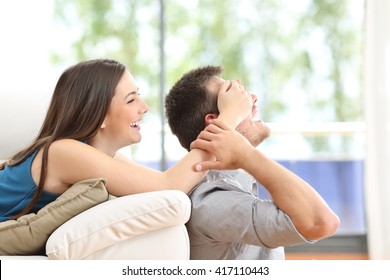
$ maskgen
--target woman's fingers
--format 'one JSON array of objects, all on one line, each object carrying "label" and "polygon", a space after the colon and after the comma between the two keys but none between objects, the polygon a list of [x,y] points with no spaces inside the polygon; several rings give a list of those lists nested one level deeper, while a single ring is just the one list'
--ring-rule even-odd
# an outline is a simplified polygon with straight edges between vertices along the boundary
[{"label": "woman's fingers", "polygon": [[[215,131],[220,132],[222,130],[230,130],[231,128],[226,123],[221,120],[217,119],[213,119],[209,121],[210,123],[210,129],[214,130]],[[217,129],[218,127],[219,129],[219,130]],[[207,130],[207,127],[206,128]]]},{"label": "woman's fingers", "polygon": [[195,166],[195,170],[199,172],[201,171],[205,171],[213,169],[216,170],[220,170],[224,169],[222,163],[218,161],[202,161],[204,162],[197,163]]},{"label": "woman's fingers", "polygon": [[199,138],[197,139],[191,143],[190,147],[191,151],[193,149],[199,149],[207,151],[211,153],[214,153],[215,151],[214,143],[208,140],[200,139]]},{"label": "woman's fingers", "polygon": [[232,82],[228,80],[229,81],[226,81],[223,83],[221,85],[220,91],[225,92],[229,91],[232,86]]}]

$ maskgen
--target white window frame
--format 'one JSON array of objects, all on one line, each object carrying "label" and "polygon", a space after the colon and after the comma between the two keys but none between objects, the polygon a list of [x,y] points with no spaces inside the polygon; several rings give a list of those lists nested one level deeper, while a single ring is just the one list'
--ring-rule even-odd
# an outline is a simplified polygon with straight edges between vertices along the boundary
[{"label": "white window frame", "polygon": [[366,0],[366,7],[365,53],[364,87],[365,93],[365,117],[367,128],[367,146],[365,178],[365,191],[367,224],[368,251],[370,259],[390,259],[390,146],[390,29],[390,1],[386,0]]}]

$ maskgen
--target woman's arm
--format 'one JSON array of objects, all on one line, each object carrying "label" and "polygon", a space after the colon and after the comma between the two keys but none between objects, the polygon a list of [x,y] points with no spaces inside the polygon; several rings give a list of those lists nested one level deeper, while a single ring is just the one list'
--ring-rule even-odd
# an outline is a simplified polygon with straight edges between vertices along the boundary
[{"label": "woman's arm", "polygon": [[[200,161],[211,160],[215,157],[204,151],[197,149],[192,150],[181,160],[165,172],[161,172],[138,164],[134,162],[126,162],[114,159],[86,144],[73,140],[65,139],[54,142],[49,149],[49,167],[47,181],[44,189],[49,190],[55,185],[69,186],[80,180],[96,177],[103,177],[107,179],[107,188],[110,193],[117,196],[152,191],[168,189],[178,189],[188,193],[204,176],[206,172],[195,172],[194,165]],[[219,100],[220,119],[225,121],[234,128],[249,114],[252,106],[252,100],[249,94],[239,87],[237,81],[223,83],[221,87],[218,98]]]}]

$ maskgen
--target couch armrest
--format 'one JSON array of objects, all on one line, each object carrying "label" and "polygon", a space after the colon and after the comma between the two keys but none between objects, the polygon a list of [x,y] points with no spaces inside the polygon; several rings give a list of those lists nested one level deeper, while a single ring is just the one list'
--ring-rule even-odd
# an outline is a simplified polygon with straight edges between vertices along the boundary
[{"label": "couch armrest", "polygon": [[95,252],[114,245],[128,239],[150,232],[161,229],[185,224],[188,220],[190,216],[191,204],[187,195],[180,191],[170,190],[168,191],[161,191],[125,196],[113,199],[91,208],[69,220],[57,229],[49,238],[46,245],[46,253],[50,259],[83,259]]}]

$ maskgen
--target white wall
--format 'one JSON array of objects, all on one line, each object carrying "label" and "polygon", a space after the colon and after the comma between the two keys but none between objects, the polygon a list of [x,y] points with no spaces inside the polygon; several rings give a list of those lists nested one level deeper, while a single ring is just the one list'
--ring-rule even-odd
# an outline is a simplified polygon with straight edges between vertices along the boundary
[{"label": "white wall", "polygon": [[367,128],[366,188],[366,204],[369,257],[372,259],[390,259],[390,1],[386,0],[367,0],[366,5],[367,18],[366,19],[366,36],[365,40],[366,44],[365,55],[365,105]]},{"label": "white wall", "polygon": [[56,40],[51,29],[51,13],[52,9],[51,1],[0,1],[0,36],[1,40],[0,51],[0,160],[7,158],[31,142],[37,134],[47,110],[48,106],[56,80],[60,73],[50,66],[49,56],[50,52],[50,47]]}]

